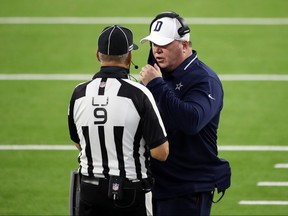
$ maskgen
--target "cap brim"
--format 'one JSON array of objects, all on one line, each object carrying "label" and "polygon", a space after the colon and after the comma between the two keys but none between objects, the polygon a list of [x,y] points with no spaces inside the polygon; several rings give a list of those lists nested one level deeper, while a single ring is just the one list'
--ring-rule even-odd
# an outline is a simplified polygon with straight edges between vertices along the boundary
[{"label": "cap brim", "polygon": [[146,37],[140,40],[140,41],[142,44],[148,41],[150,41],[155,44],[160,46],[164,46],[174,41],[174,39],[162,37],[156,36],[156,37],[154,36],[153,38],[153,35],[150,35]]},{"label": "cap brim", "polygon": [[129,46],[128,52],[129,52],[133,50],[137,50],[138,48],[138,46],[137,45],[133,43],[133,44]]},{"label": "cap brim", "polygon": [[138,45],[137,45],[133,43],[133,50],[138,50]]}]

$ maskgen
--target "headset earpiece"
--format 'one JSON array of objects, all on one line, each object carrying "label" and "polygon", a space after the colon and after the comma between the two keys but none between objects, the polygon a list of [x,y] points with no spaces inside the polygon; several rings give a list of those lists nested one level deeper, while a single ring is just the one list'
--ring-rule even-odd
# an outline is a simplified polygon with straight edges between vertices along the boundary
[{"label": "headset earpiece", "polygon": [[180,23],[182,27],[178,29],[178,33],[181,37],[190,32],[190,29],[183,18],[178,15],[178,17],[176,17],[179,22]]}]

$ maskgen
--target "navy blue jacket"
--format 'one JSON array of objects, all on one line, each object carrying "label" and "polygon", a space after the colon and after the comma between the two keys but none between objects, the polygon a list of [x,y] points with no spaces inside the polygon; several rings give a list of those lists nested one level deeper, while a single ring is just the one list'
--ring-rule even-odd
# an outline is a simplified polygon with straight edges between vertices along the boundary
[{"label": "navy blue jacket", "polygon": [[193,54],[188,58],[175,70],[171,74],[163,73],[163,78],[156,78],[149,82],[147,86],[152,93],[155,99],[159,109],[168,135],[169,145],[169,155],[167,161],[161,162],[154,159],[151,160],[152,172],[155,178],[155,185],[153,188],[153,198],[163,198],[184,195],[189,193],[211,191],[217,188],[218,192],[225,191],[230,185],[231,172],[229,162],[218,157],[217,142],[217,131],[220,115],[223,105],[223,90],[222,85],[218,77],[214,71],[198,59],[197,52],[193,49]]}]

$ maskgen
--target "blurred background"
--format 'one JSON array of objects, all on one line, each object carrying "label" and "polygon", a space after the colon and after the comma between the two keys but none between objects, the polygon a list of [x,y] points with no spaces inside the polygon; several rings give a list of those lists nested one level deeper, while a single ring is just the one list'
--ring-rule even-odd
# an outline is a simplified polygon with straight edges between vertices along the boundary
[{"label": "blurred background", "polygon": [[[135,43],[139,45],[139,50],[133,52],[133,62],[139,66],[138,70],[131,68],[131,74],[137,77],[142,66],[146,65],[149,45],[138,42],[148,34],[150,21],[160,12],[175,11],[185,18],[191,30],[193,49],[197,50],[199,59],[206,63],[217,72],[222,80],[225,93],[224,106],[218,134],[219,155],[229,161],[232,167],[232,185],[220,203],[215,204],[212,209],[212,215],[288,215],[288,174],[287,170],[288,158],[288,137],[287,133],[288,117],[286,110],[288,103],[288,70],[287,50],[288,46],[288,2],[281,0],[222,0],[156,1],[108,0],[104,1],[94,0],[0,0],[0,147],[1,167],[0,178],[0,215],[69,215],[70,172],[78,167],[77,160],[78,152],[70,140],[67,125],[68,104],[73,90],[76,85],[91,78],[100,68],[95,56],[98,36],[104,27],[114,24],[121,24],[133,30]],[[31,145],[45,148],[45,150],[27,150]],[[59,145],[67,148],[59,150]]]}]

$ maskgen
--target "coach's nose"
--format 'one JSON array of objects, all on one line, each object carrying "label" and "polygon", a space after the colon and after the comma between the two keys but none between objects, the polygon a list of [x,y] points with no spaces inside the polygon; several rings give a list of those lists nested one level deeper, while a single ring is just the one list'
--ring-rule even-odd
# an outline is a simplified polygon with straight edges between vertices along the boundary
[{"label": "coach's nose", "polygon": [[163,52],[162,47],[158,45],[153,43],[153,46],[152,46],[154,53],[161,54]]}]

